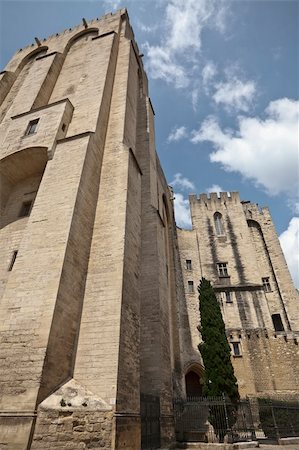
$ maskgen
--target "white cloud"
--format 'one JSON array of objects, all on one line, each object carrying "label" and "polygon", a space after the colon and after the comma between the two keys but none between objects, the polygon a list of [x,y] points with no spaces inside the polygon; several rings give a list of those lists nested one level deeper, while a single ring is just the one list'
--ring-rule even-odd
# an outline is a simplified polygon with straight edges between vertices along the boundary
[{"label": "white cloud", "polygon": [[150,46],[147,42],[144,46],[147,52],[149,73],[153,79],[161,79],[169,83],[174,84],[176,88],[182,88],[187,87],[189,83],[189,79],[185,70],[183,66],[176,62],[174,58],[173,58],[169,49],[158,46]]},{"label": "white cloud", "polygon": [[202,75],[203,85],[207,91],[210,84],[216,75],[217,73],[217,68],[214,62],[212,61],[208,61],[202,70]]},{"label": "white cloud", "polygon": [[200,89],[198,87],[194,87],[192,91],[191,92],[191,100],[193,109],[196,113],[198,102],[200,91]]},{"label": "white cloud", "polygon": [[136,25],[137,23],[138,28],[142,31],[146,33],[152,33],[157,30],[157,24],[152,26],[147,25],[142,22],[138,20],[137,19]]},{"label": "white cloud", "polygon": [[185,126],[180,126],[182,127],[174,127],[169,135],[167,139],[168,142],[178,141],[188,136],[187,130]]},{"label": "white cloud", "polygon": [[174,196],[174,208],[176,223],[178,227],[190,229],[192,227],[191,220],[189,201],[188,199],[185,199],[183,195],[179,193],[175,193]]},{"label": "white cloud", "polygon": [[104,0],[104,4],[107,5],[107,10],[105,11],[110,12],[112,10],[116,10],[120,8],[122,3],[121,0]]},{"label": "white cloud", "polygon": [[159,45],[152,46],[147,43],[145,47],[147,52],[147,68],[150,76],[157,79],[161,79],[169,83],[173,83],[177,89],[187,87],[190,83],[190,77],[192,74],[192,69],[188,70],[188,75],[185,67],[191,61],[195,61],[196,57],[202,46],[202,32],[204,28],[208,27],[216,29],[223,32],[225,28],[226,18],[226,13],[228,9],[227,3],[223,0],[170,0],[165,9],[165,15],[162,27],[165,31],[160,41]]},{"label": "white cloud", "polygon": [[296,287],[299,288],[299,217],[293,217],[289,223],[288,227],[279,237],[282,248],[291,274]]},{"label": "white cloud", "polygon": [[217,193],[219,195],[220,192],[224,192],[223,188],[216,184],[213,184],[212,186],[206,189],[206,192],[209,193],[214,192],[212,193]]},{"label": "white cloud", "polygon": [[[210,22],[213,16],[214,27],[223,30],[223,26],[225,18],[223,15],[221,22],[217,22],[216,18],[225,11],[223,2],[217,2],[213,0],[171,0],[166,7],[166,23],[169,34],[167,41],[169,46],[176,51],[183,51],[191,49],[198,50],[201,48],[201,34],[204,27],[211,24]],[[216,3],[218,3],[219,9],[217,7]]]},{"label": "white cloud", "polygon": [[191,141],[195,143],[206,141],[212,142],[215,150],[210,156],[210,160],[221,164],[226,171],[240,172],[245,178],[253,180],[258,185],[263,187],[269,195],[275,195],[282,193],[286,193],[290,199],[295,199],[298,195],[298,101],[284,98],[271,102],[265,111],[265,119],[255,117],[251,118],[242,116],[238,118],[239,131],[225,130],[221,129],[215,117],[211,116],[204,121],[198,131],[193,131]]},{"label": "white cloud", "polygon": [[253,99],[256,92],[256,87],[255,82],[251,81],[243,81],[233,76],[233,78],[224,82],[220,82],[215,84],[215,91],[212,97],[216,104],[220,104],[224,106],[228,111],[242,111],[247,112],[252,104]]},{"label": "white cloud", "polygon": [[172,182],[170,182],[170,185],[174,187],[175,186],[179,188],[181,188],[181,190],[191,190],[195,191],[195,187],[194,183],[187,178],[182,176],[182,174],[180,173],[176,173]]}]

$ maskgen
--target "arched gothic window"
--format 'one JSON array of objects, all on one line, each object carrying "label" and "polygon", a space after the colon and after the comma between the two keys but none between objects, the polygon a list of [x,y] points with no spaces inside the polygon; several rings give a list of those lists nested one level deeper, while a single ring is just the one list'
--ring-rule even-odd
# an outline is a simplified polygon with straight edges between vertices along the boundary
[{"label": "arched gothic window", "polygon": [[224,234],[224,230],[222,220],[222,215],[218,212],[217,211],[214,215],[214,220],[216,232],[217,235],[222,235]]}]

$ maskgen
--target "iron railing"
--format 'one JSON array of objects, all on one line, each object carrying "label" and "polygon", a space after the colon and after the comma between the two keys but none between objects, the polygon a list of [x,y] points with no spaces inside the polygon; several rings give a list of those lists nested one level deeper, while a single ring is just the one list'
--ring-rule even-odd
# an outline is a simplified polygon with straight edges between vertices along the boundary
[{"label": "iron railing", "polygon": [[231,402],[227,397],[189,397],[185,400],[175,400],[174,407],[177,441],[230,442],[234,442],[258,439],[258,440],[278,442],[280,438],[288,437],[299,436],[299,403],[293,402],[272,401],[268,399],[260,399],[248,398],[240,400],[236,402]]},{"label": "iron railing", "polygon": [[156,449],[160,447],[160,401],[159,397],[145,394],[141,394],[140,398],[141,418],[141,449],[147,450]]},{"label": "iron railing", "polygon": [[257,437],[261,433],[261,438],[276,442],[281,438],[299,436],[299,402],[292,402],[272,401],[268,399],[257,399],[259,428],[260,432],[257,432]]}]

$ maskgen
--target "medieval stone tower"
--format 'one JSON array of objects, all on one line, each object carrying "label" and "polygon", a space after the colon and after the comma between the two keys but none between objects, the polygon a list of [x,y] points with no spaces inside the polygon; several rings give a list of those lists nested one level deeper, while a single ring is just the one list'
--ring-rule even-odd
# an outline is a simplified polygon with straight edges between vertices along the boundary
[{"label": "medieval stone tower", "polygon": [[206,198],[191,197],[193,231],[177,231],[173,217],[172,190],[168,187],[155,150],[154,113],[148,94],[147,79],[126,11],[122,10],[49,37],[17,52],[0,76],[0,210],[0,450],[90,449],[141,450],[144,411],[148,406],[158,411],[159,425],[155,431],[159,442],[165,446],[175,441],[173,399],[198,390],[203,366],[197,349],[199,320],[196,287],[202,275],[212,280],[222,303],[229,339],[232,344],[234,363],[242,393],[291,395],[298,391],[296,375],[298,316],[294,290],[267,210],[259,211],[254,205],[241,203],[237,195]]},{"label": "medieval stone tower", "polygon": [[[172,238],[174,223],[169,191],[155,151],[153,120],[154,113],[147,91],[147,81],[126,11],[116,13],[63,32],[19,51],[1,74],[1,253],[0,394],[0,443],[10,450],[55,448],[69,443],[69,448],[80,449],[79,442],[96,442],[104,448],[140,449],[140,393],[160,397],[161,437],[164,442],[173,439],[172,394],[172,373],[179,357],[177,317],[174,311],[175,297]],[[61,409],[66,416],[63,423],[56,425]]]},{"label": "medieval stone tower", "polygon": [[240,200],[238,193],[233,192],[229,197],[227,193],[212,193],[210,197],[204,194],[199,196],[191,195],[189,199],[193,226],[192,230],[178,230],[179,250],[184,277],[187,311],[192,347],[195,353],[200,339],[197,327],[200,320],[198,307],[197,284],[202,277],[211,280],[220,304],[232,353],[232,360],[241,396],[253,396],[283,398],[298,398],[299,358],[298,344],[299,340],[299,298],[290,276],[268,208],[259,209],[258,205]]}]

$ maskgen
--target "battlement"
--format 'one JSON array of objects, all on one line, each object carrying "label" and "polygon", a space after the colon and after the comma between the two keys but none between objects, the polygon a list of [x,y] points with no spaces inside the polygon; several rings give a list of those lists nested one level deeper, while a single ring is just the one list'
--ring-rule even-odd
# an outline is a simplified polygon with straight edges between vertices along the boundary
[{"label": "battlement", "polygon": [[102,23],[110,19],[114,16],[122,16],[123,14],[127,14],[127,10],[124,8],[118,10],[114,13],[110,12],[100,18],[96,18],[89,20],[82,18],[82,23],[66,29],[60,32],[55,33],[46,37],[41,40],[39,38],[35,38],[35,44],[34,42],[22,48],[20,48],[18,52],[21,52],[36,46],[39,46],[39,42],[42,42],[46,44],[49,40],[60,38],[61,36],[70,35],[80,31],[86,29],[91,26],[97,26]]},{"label": "battlement", "polygon": [[243,208],[245,214],[247,219],[250,219],[255,217],[257,218],[260,216],[269,215],[269,208],[267,207],[260,207],[259,204],[255,203],[252,203],[248,201],[241,201]]},{"label": "battlement", "polygon": [[38,56],[41,51],[49,53],[55,52],[60,53],[64,53],[68,48],[69,43],[71,42],[82,34],[94,32],[100,35],[104,35],[109,32],[118,32],[119,28],[119,19],[125,15],[129,29],[129,37],[132,41],[136,52],[139,56],[139,50],[134,38],[134,34],[132,28],[129,23],[129,17],[126,9],[120,9],[114,13],[109,13],[100,18],[97,18],[89,20],[82,18],[82,23],[70,28],[66,29],[59,33],[56,33],[44,38],[34,37],[35,41],[27,46],[19,49],[8,63],[1,73],[14,72],[22,66],[24,60],[33,56],[34,55]]},{"label": "battlement", "polygon": [[189,200],[191,208],[197,204],[201,206],[210,207],[221,206],[219,205],[225,206],[227,203],[234,204],[240,203],[240,197],[238,192],[220,192],[219,194],[215,192],[211,192],[210,194],[202,193],[200,195],[192,194],[189,195]]}]

